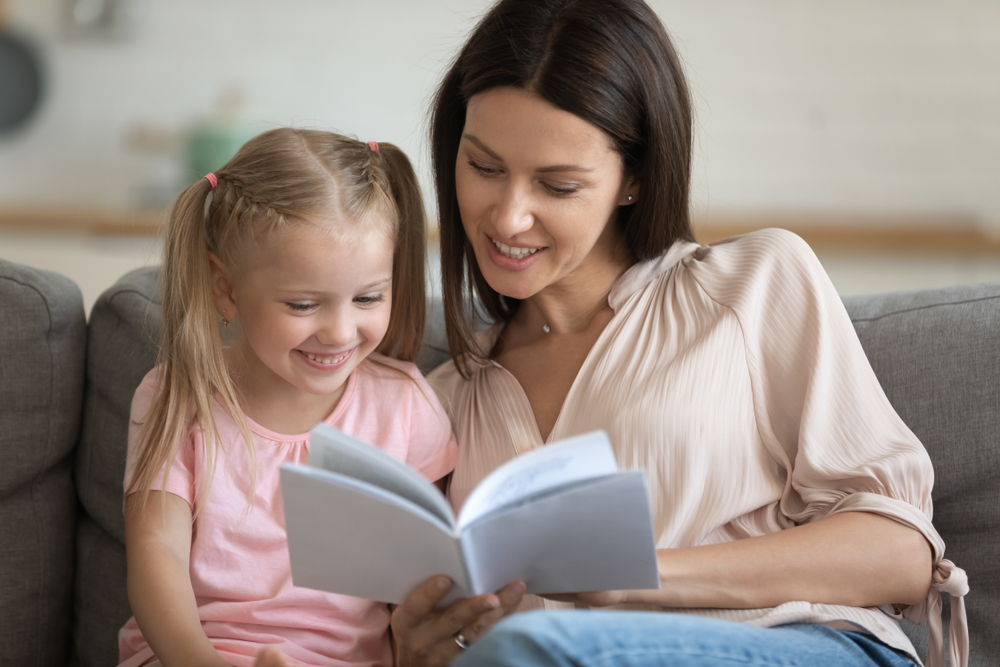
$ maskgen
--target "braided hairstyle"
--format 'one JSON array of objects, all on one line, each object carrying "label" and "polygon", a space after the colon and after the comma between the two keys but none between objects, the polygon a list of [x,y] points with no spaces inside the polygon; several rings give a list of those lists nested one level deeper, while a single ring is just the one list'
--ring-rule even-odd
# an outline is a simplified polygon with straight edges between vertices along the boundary
[{"label": "braided hairstyle", "polygon": [[191,426],[200,427],[205,440],[209,470],[196,494],[203,499],[214,473],[219,439],[212,406],[218,398],[237,423],[252,459],[256,479],[255,451],[236,385],[223,355],[223,346],[210,283],[209,252],[217,256],[238,278],[273,234],[299,225],[310,225],[336,235],[344,232],[383,235],[394,240],[391,313],[387,332],[376,351],[412,361],[419,350],[425,318],[425,210],[414,170],[403,152],[387,142],[372,146],[352,138],[323,131],[282,128],[262,133],[245,144],[230,161],[214,174],[217,187],[205,177],[188,187],[173,205],[166,234],[161,282],[163,324],[158,359],[157,392],[140,426],[141,451],[126,496],[136,493],[139,506],[145,503],[151,486],[162,472],[164,487],[179,444]]}]

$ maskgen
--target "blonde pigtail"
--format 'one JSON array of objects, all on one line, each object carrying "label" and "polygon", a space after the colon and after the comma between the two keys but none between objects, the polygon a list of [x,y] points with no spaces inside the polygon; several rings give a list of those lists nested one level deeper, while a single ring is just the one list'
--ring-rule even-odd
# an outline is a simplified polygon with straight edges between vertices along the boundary
[{"label": "blonde pigtail", "polygon": [[218,457],[219,436],[213,408],[214,399],[218,396],[235,420],[249,448],[256,478],[256,457],[249,429],[239,404],[239,398],[225,361],[211,289],[211,277],[208,253],[214,246],[205,216],[206,199],[212,188],[208,181],[203,179],[188,187],[180,196],[172,209],[164,246],[164,258],[161,274],[161,291],[163,322],[157,363],[160,369],[157,389],[140,431],[141,452],[126,496],[137,491],[139,507],[144,505],[154,481],[163,472],[162,488],[167,488],[172,463],[176,457],[177,449],[193,424],[201,427],[205,443],[209,470],[196,494],[199,500],[208,493]]},{"label": "blonde pigtail", "polygon": [[415,360],[420,350],[425,322],[426,296],[426,215],[421,191],[410,161],[400,149],[389,143],[379,143],[379,152],[398,217],[397,239],[394,254],[392,288],[393,295],[392,314],[386,335],[377,351],[390,355],[394,349],[396,358],[407,361]]}]

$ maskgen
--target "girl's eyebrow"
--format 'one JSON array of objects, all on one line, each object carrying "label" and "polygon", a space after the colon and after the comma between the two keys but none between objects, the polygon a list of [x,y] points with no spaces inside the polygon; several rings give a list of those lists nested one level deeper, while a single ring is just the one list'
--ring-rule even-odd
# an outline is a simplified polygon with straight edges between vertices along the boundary
[{"label": "girl's eyebrow", "polygon": [[[328,292],[324,290],[302,290],[293,288],[289,289],[280,289],[277,291],[290,294],[313,296],[321,296],[327,294]],[[361,286],[357,291],[365,291],[391,283],[392,279],[390,276],[375,281],[366,285]]]},{"label": "girl's eyebrow", "polygon": [[[565,172],[593,172],[594,168],[589,168],[578,165],[565,164],[563,165],[555,165],[538,168],[535,172],[542,173]],[[473,135],[464,132],[461,138],[466,139],[475,145],[493,159],[503,162],[502,158],[483,143],[483,142]]]}]

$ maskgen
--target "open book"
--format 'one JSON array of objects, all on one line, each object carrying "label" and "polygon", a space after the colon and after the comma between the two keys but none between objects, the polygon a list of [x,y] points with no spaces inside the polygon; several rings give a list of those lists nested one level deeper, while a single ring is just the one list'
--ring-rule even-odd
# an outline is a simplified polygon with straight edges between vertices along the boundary
[{"label": "open book", "polygon": [[283,464],[280,476],[294,585],[398,604],[421,583],[436,573],[450,576],[455,585],[441,605],[462,597],[496,591],[512,580],[524,580],[529,593],[558,593],[620,589],[659,588],[646,478],[642,471],[619,472],[607,436],[599,431],[540,447],[497,468],[471,492],[457,519],[440,490],[414,470],[381,451],[322,423],[311,432],[309,465]]}]

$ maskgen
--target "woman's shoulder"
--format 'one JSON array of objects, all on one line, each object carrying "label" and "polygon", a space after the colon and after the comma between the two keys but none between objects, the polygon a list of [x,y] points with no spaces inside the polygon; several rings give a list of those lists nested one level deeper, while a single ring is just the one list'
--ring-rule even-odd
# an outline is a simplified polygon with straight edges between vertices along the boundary
[{"label": "woman's shoulder", "polygon": [[723,302],[760,302],[763,297],[794,293],[828,292],[833,287],[816,255],[803,239],[790,231],[776,228],[768,228],[721,240],[699,248],[683,261],[686,269],[692,279],[717,300]]},{"label": "woman's shoulder", "polygon": [[702,247],[692,255],[694,267],[710,271],[724,271],[730,273],[765,269],[798,268],[810,267],[818,263],[815,254],[806,242],[793,232],[778,228],[767,228],[723,239]]}]

